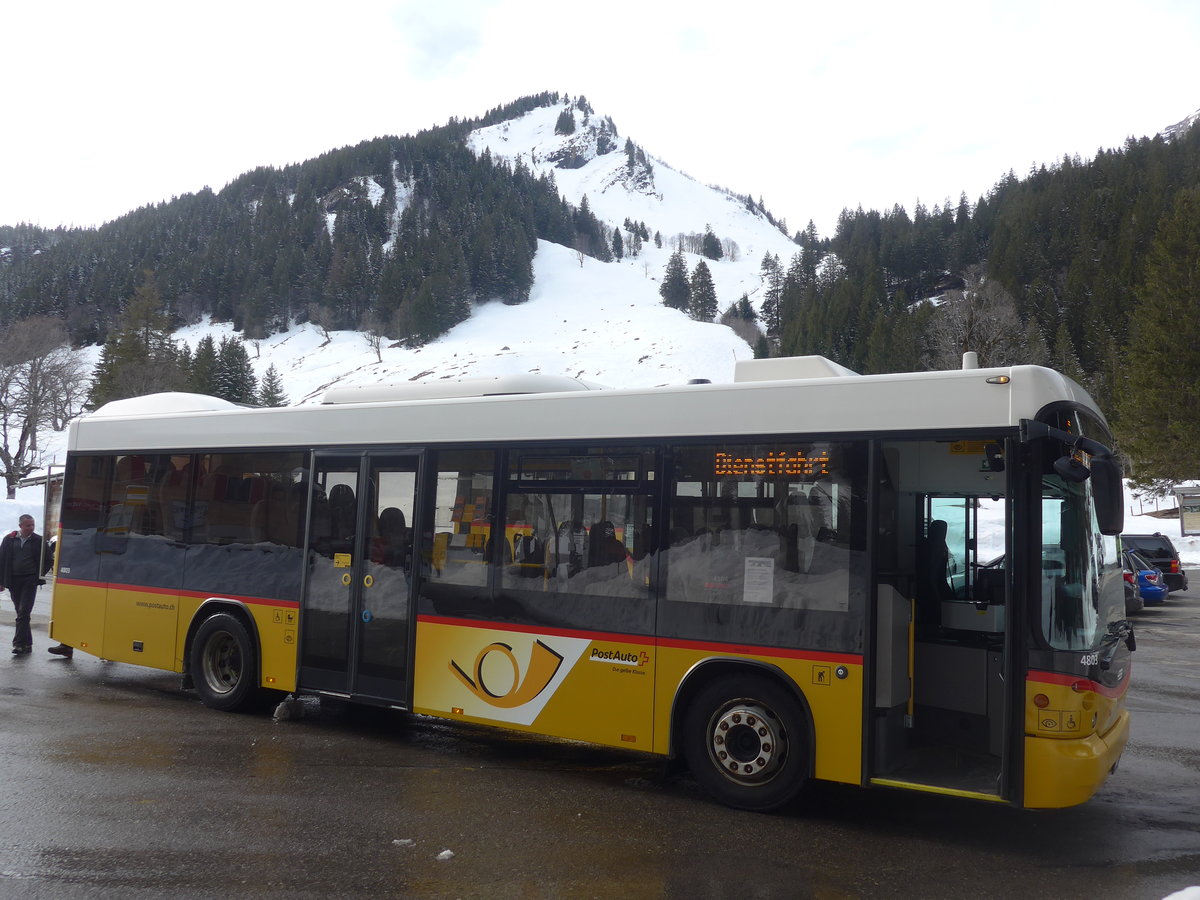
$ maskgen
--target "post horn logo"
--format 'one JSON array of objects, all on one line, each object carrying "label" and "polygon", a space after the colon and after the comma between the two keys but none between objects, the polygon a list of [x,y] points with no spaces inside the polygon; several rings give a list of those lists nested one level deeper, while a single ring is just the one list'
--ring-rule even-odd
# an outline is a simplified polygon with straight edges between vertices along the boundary
[{"label": "post horn logo", "polygon": [[[557,672],[563,661],[562,656],[539,640],[533,644],[528,670],[522,681],[520,668],[510,645],[500,642],[495,642],[483,648],[476,657],[472,677],[467,675],[455,661],[451,660],[450,669],[461,682],[477,697],[492,706],[507,709],[518,707],[532,700],[546,688]],[[512,680],[502,694],[486,686],[483,670],[485,661],[491,653],[501,653],[512,666]]]}]

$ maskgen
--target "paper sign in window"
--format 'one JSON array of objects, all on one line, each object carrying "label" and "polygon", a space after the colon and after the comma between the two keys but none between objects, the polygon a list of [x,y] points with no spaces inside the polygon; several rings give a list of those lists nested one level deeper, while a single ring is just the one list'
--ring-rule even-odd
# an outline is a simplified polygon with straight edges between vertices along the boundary
[{"label": "paper sign in window", "polygon": [[770,558],[756,557],[745,557],[744,576],[743,602],[747,603],[770,604],[773,600],[774,561]]}]

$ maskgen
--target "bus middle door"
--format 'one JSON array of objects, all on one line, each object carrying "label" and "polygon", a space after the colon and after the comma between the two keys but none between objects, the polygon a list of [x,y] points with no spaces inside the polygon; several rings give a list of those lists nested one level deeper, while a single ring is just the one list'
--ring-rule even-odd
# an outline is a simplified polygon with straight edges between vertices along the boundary
[{"label": "bus middle door", "polygon": [[308,527],[308,568],[302,616],[300,684],[303,688],[387,701],[399,705],[408,704],[411,633],[412,530],[419,456],[412,454],[317,454],[314,458]]}]

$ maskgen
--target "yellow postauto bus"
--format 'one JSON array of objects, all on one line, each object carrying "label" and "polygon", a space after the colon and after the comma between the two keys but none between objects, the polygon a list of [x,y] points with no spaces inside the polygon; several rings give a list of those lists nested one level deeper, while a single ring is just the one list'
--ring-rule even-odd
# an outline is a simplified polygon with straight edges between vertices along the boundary
[{"label": "yellow postauto bus", "polygon": [[941,793],[1035,809],[1085,802],[1115,768],[1130,728],[1124,704],[1133,650],[1115,538],[1121,528],[1120,481],[1104,416],[1079,385],[1046,368],[1021,367],[860,376],[818,356],[738,362],[733,383],[609,391],[568,378],[531,376],[329,390],[320,405],[250,410],[198,395],[162,394],[111,403],[71,424],[51,620],[51,637],[97,657],[173,671],[212,708],[240,709],[273,692],[319,695],[686,759],[702,787],[726,805],[762,811],[791,801],[808,779]]}]

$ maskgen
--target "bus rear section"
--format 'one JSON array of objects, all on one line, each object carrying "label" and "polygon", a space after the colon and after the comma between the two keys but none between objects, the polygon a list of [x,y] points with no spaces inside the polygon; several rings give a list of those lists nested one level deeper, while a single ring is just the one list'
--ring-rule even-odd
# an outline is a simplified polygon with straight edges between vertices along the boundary
[{"label": "bus rear section", "polygon": [[[101,658],[195,675],[197,669],[207,670],[210,678],[197,685],[209,705],[237,706],[245,695],[260,689],[295,690],[305,515],[299,501],[288,499],[296,470],[308,466],[307,453],[87,453],[71,455],[66,468],[50,636]],[[212,639],[206,666],[194,665],[203,649],[194,642],[202,621],[220,612],[235,623]]]}]

